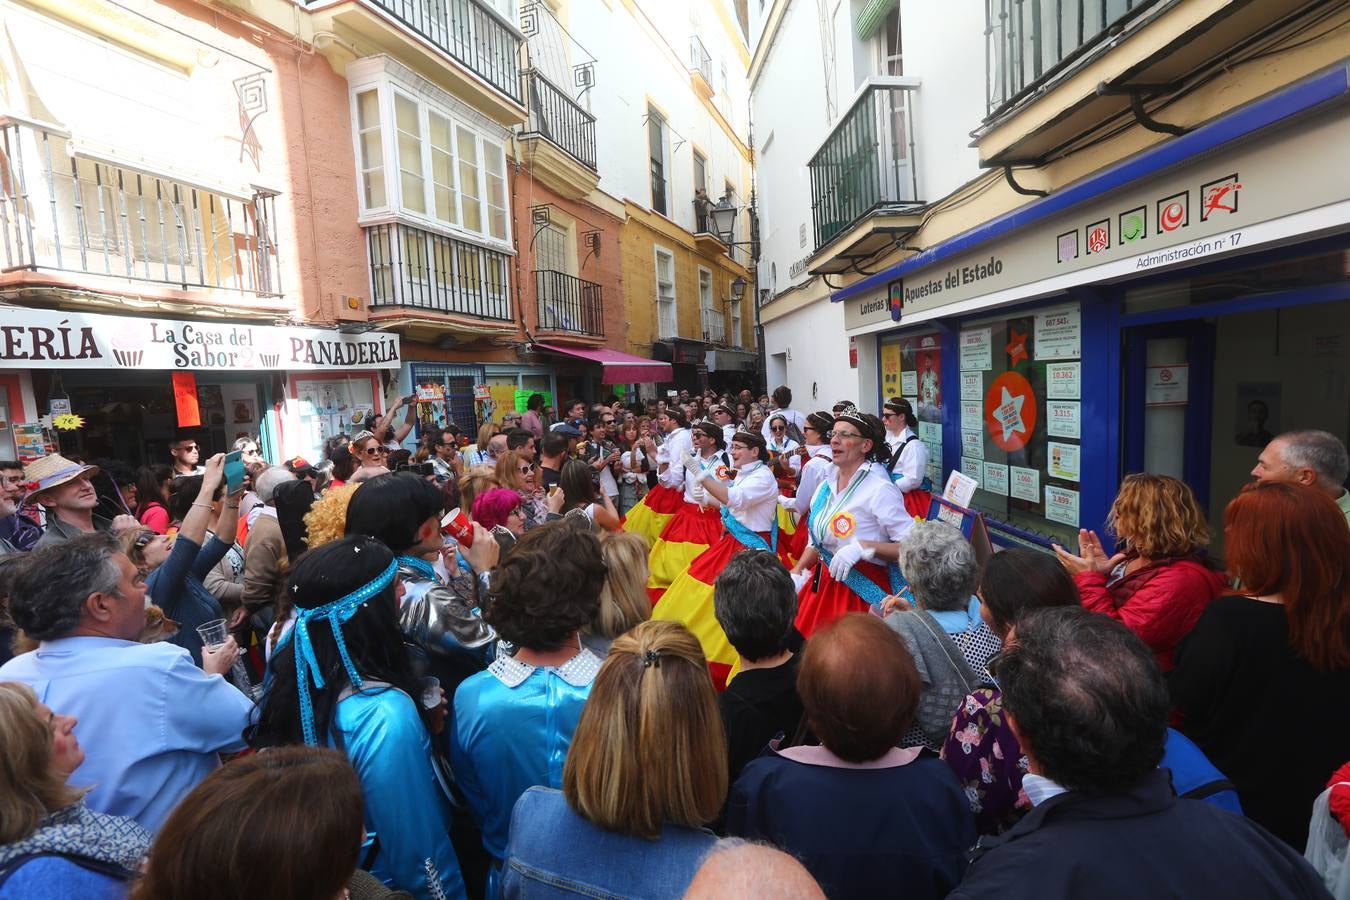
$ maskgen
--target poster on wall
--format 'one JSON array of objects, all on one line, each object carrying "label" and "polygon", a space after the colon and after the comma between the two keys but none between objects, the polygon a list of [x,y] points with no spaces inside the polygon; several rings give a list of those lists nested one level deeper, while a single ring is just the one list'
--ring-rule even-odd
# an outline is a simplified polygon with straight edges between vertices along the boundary
[{"label": "poster on wall", "polygon": [[962,400],[980,400],[983,395],[983,376],[981,372],[961,372],[960,377],[961,381],[960,394]]},{"label": "poster on wall", "polygon": [[1150,366],[1145,369],[1145,407],[1184,406],[1188,404],[1189,386],[1189,365]]},{"label": "poster on wall", "polygon": [[963,427],[961,434],[962,438],[962,455],[978,460],[984,459],[984,441],[982,432],[968,430]]},{"label": "poster on wall", "polygon": [[1235,432],[1234,440],[1237,445],[1247,447],[1265,447],[1280,430],[1281,398],[1281,385],[1277,383],[1238,383],[1236,391],[1236,404],[1234,416]]},{"label": "poster on wall", "polygon": [[21,461],[35,459],[46,454],[47,450],[43,430],[40,424],[32,423],[14,423],[13,430],[16,453]]},{"label": "poster on wall", "polygon": [[1046,392],[1047,399],[1080,399],[1081,395],[1080,379],[1081,363],[1077,362],[1048,364],[1045,368]]},{"label": "poster on wall", "polygon": [[1060,437],[1079,439],[1081,435],[1080,403],[1076,401],[1051,401],[1046,402],[1047,436]]},{"label": "poster on wall", "polygon": [[1041,502],[1039,470],[1012,466],[1009,468],[1010,480],[1010,494],[1013,498],[1025,500],[1035,503]]},{"label": "poster on wall", "polygon": [[1050,520],[1074,527],[1079,526],[1079,492],[1052,485],[1047,485],[1045,489],[1045,517]]},{"label": "poster on wall", "polygon": [[963,456],[961,459],[961,473],[976,483],[977,487],[980,486],[982,478],[981,463],[979,459],[973,459]]},{"label": "poster on wall", "polygon": [[920,421],[940,422],[942,418],[942,399],[940,377],[941,352],[937,335],[906,338],[901,345],[901,396],[916,396],[915,412]]},{"label": "poster on wall", "polygon": [[1075,444],[1069,444],[1054,442],[1047,442],[1047,474],[1053,478],[1078,482],[1080,475],[1080,447]]},{"label": "poster on wall", "polygon": [[232,424],[250,424],[256,420],[256,406],[254,400],[244,398],[235,400],[232,406]]},{"label": "poster on wall", "polygon": [[[897,343],[882,344],[880,349],[881,391],[883,398],[888,398],[901,395],[902,391],[901,358],[901,346]],[[856,349],[851,346],[850,351],[850,360],[852,365],[856,354]]]},{"label": "poster on wall", "polygon": [[1015,371],[1007,371],[996,377],[984,397],[984,424],[991,438],[998,447],[1008,453],[1016,452],[1027,446],[1036,430],[1038,415],[1034,388],[1025,376]]},{"label": "poster on wall", "polygon": [[1006,496],[1009,492],[1009,469],[1007,465],[989,462],[983,462],[983,482],[984,490],[991,493]]},{"label": "poster on wall", "polygon": [[960,332],[960,367],[961,371],[985,371],[992,368],[992,328],[986,327]]},{"label": "poster on wall", "polygon": [[1076,359],[1081,357],[1081,320],[1079,307],[1075,305],[1039,312],[1035,316],[1034,352],[1036,360]]},{"label": "poster on wall", "polygon": [[901,389],[902,396],[916,396],[918,393],[918,379],[916,371],[902,371],[900,375]]},{"label": "poster on wall", "polygon": [[[963,400],[961,404],[961,420],[964,427],[968,427],[974,429],[978,429],[983,416],[982,407],[981,403],[977,400]],[[971,423],[966,426],[965,423]]]}]

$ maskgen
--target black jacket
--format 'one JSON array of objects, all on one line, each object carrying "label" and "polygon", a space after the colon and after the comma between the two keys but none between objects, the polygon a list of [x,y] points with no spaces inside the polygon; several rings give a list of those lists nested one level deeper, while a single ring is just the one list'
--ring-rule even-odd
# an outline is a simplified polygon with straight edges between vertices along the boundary
[{"label": "black jacket", "polygon": [[1002,836],[983,837],[972,852],[970,866],[951,898],[994,898],[1002,900],[1090,897],[1094,900],[1214,897],[1226,900],[1330,897],[1319,876],[1301,856],[1254,822],[1201,801],[1177,799],[1167,770],[1156,770],[1124,792],[1102,795],[1069,792],[1044,801]]}]

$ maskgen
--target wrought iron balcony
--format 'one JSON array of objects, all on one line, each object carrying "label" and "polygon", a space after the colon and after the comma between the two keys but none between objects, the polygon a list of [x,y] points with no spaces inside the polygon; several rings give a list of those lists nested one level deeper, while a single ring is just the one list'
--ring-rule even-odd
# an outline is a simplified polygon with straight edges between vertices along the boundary
[{"label": "wrought iron balcony", "polygon": [[713,308],[700,308],[703,341],[721,344],[726,343],[725,319],[721,311]]},{"label": "wrought iron balcony", "polygon": [[461,63],[518,103],[523,103],[519,62],[522,39],[520,33],[479,0],[367,0]]},{"label": "wrought iron balcony", "polygon": [[539,327],[541,331],[567,332],[596,337],[604,337],[603,310],[603,288],[600,284],[584,280],[562,272],[550,270],[535,270]]},{"label": "wrought iron balcony", "polygon": [[914,165],[914,140],[908,95],[917,85],[898,76],[879,76],[869,79],[848,111],[843,115],[809,163],[816,249],[822,246],[865,215],[886,206],[914,204],[917,192]]},{"label": "wrought iron balcony", "polygon": [[1072,60],[1107,38],[1121,20],[1152,4],[1158,0],[986,0],[986,60],[987,106],[990,114],[1022,98],[1030,88]]},{"label": "wrought iron balcony", "polygon": [[700,75],[708,86],[712,87],[712,64],[711,57],[698,35],[690,35],[690,69]]},{"label": "wrought iron balcony", "polygon": [[0,117],[0,255],[4,270],[54,270],[161,283],[185,289],[219,289],[272,297],[281,293],[278,269],[274,195],[257,192],[248,197],[234,196],[70,152],[69,135],[16,119]]},{"label": "wrought iron balcony", "polygon": [[372,284],[372,309],[398,307],[502,321],[512,321],[509,290],[510,257],[506,254],[401,223],[392,223],[366,227]]},{"label": "wrought iron balcony", "polygon": [[596,170],[595,118],[537,70],[527,69],[525,73],[529,119],[523,137],[540,135],[592,170]]}]

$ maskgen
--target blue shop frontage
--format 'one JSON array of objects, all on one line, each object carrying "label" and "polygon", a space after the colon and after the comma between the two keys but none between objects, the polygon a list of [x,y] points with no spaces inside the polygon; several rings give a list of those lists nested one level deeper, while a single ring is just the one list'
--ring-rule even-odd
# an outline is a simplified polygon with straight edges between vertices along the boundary
[{"label": "blue shop frontage", "polygon": [[864,368],[875,368],[876,398],[907,396],[921,419],[920,436],[930,447],[930,476],[939,488],[953,469],[969,475],[978,485],[972,506],[986,515],[995,544],[1071,545],[1080,526],[1101,532],[1122,477],[1143,471],[1180,477],[1191,486],[1209,516],[1213,555],[1223,558],[1223,508],[1245,483],[1262,447],[1283,430],[1323,429],[1350,443],[1350,178],[1344,172],[1344,148],[1350,145],[1350,98],[1344,66],[1172,139],[835,292]]}]

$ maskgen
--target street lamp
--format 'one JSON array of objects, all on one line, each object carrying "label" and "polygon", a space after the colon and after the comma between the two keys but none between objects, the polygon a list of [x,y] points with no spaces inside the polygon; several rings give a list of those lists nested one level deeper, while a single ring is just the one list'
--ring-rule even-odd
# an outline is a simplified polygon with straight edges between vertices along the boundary
[{"label": "street lamp", "polygon": [[709,214],[714,232],[722,242],[730,246],[734,243],[734,237],[735,221],[739,211],[732,203],[730,196],[724,196],[709,210]]},{"label": "street lamp", "polygon": [[739,276],[731,282],[730,287],[732,299],[736,301],[742,300],[748,286],[748,282],[742,277]]}]

